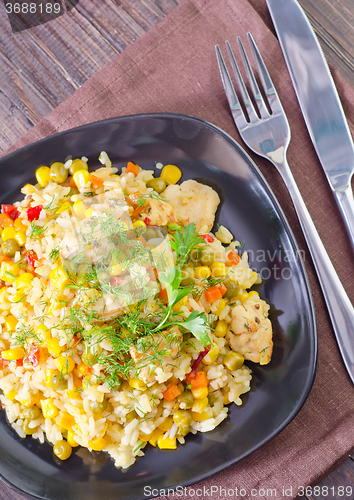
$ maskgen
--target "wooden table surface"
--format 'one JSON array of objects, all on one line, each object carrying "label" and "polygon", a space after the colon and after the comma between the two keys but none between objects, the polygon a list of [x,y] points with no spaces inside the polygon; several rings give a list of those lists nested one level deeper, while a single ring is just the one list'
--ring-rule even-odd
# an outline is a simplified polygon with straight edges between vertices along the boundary
[{"label": "wooden table surface", "polygon": [[[67,6],[76,6],[66,14],[51,22],[13,35],[5,9],[5,2],[0,2],[0,150],[4,151],[26,132],[69,96],[89,78],[173,10],[183,0],[79,0],[64,0]],[[300,0],[319,38],[328,60],[337,67],[346,79],[354,86],[354,0]],[[349,498],[354,499],[354,456],[343,457],[343,463],[332,471],[319,485],[330,487],[328,496],[318,495],[314,485],[306,492],[306,498],[314,500],[348,498],[339,494],[331,496],[331,485],[338,492],[337,486],[353,486],[353,495]],[[24,499],[23,495],[11,490],[4,484],[0,484],[0,499]]]}]

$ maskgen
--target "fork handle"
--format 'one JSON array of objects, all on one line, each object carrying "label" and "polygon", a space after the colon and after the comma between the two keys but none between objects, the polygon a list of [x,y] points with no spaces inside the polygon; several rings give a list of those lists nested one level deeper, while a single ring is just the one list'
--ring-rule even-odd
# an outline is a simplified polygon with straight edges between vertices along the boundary
[{"label": "fork handle", "polygon": [[282,163],[277,163],[271,160],[277,168],[283,179],[289,192],[307,243],[319,280],[337,341],[343,360],[352,381],[354,384],[354,308],[350,301],[327,253],[309,213],[285,158]]}]

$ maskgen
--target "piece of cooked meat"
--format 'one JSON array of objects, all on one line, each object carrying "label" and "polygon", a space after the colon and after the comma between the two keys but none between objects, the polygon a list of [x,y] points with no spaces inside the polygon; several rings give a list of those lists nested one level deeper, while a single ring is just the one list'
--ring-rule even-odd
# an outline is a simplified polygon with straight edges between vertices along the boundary
[{"label": "piece of cooked meat", "polygon": [[245,359],[258,363],[262,365],[268,364],[271,358],[273,349],[272,332],[272,326],[268,316],[268,305],[260,299],[256,301],[249,299],[242,304],[234,307],[231,313],[232,319],[231,326],[231,330],[227,333],[226,338],[233,350],[243,355]]},{"label": "piece of cooked meat", "polygon": [[177,222],[175,211],[171,204],[161,200],[152,198],[148,200],[149,209],[148,212],[148,216],[150,220],[150,224],[158,226],[164,226],[171,222]]},{"label": "piece of cooked meat", "polygon": [[191,222],[195,223],[197,232],[209,232],[213,226],[215,218],[215,213],[220,202],[218,194],[210,187],[193,180],[188,180],[178,185],[170,185],[164,190],[163,195],[166,199],[173,207],[178,221],[181,225],[185,225]]}]

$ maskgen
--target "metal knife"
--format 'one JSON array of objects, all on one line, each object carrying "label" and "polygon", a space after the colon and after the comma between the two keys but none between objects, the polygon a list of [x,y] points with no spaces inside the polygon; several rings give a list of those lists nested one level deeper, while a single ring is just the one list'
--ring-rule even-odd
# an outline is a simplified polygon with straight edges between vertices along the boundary
[{"label": "metal knife", "polygon": [[354,170],[354,146],[352,138],[334,82],[319,44],[310,24],[299,3],[295,0],[266,0],[277,35],[292,81],[311,139],[335,197],[347,227],[351,242],[354,250],[354,202],[351,181]]}]

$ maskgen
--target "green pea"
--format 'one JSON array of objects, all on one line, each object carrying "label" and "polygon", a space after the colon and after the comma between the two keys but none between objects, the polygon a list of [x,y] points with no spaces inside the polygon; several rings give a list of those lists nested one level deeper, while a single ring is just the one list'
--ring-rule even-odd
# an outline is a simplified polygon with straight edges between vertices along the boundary
[{"label": "green pea", "polygon": [[227,290],[224,296],[226,298],[230,298],[236,296],[238,293],[238,289],[237,285],[233,282],[229,281],[231,282],[226,282],[225,285],[227,289]]},{"label": "green pea", "polygon": [[71,187],[69,192],[67,196],[70,197],[74,195],[79,193],[79,190],[77,188],[73,187]]},{"label": "green pea", "polygon": [[183,437],[187,435],[190,431],[190,427],[189,425],[187,426],[179,427],[177,433],[178,436]]},{"label": "green pea", "polygon": [[22,411],[22,415],[25,419],[34,420],[35,420],[41,416],[41,410],[36,406],[32,406],[28,408],[26,408]]},{"label": "green pea", "polygon": [[64,440],[59,440],[53,447],[53,451],[54,455],[58,457],[60,460],[64,460],[68,459],[71,455],[72,451],[72,447],[71,446],[68,442]]},{"label": "green pea", "polygon": [[192,416],[189,410],[185,410],[179,409],[174,412],[173,418],[173,422],[179,427],[186,427],[190,425],[192,421]]},{"label": "green pea", "polygon": [[194,403],[194,397],[191,391],[185,390],[179,395],[177,399],[179,403],[184,403],[185,408],[188,409],[192,408],[192,407]]},{"label": "green pea", "polygon": [[9,238],[2,243],[2,251],[5,256],[10,257],[14,257],[16,253],[20,251],[21,249],[19,245],[15,239],[13,238]]},{"label": "green pea", "polygon": [[129,423],[135,419],[135,418],[139,419],[139,417],[135,410],[131,411],[131,412],[127,414],[126,418],[126,422]]},{"label": "green pea", "polygon": [[195,276],[194,269],[190,267],[185,267],[187,268],[182,269],[181,274],[181,282],[182,286],[187,286],[193,283]]},{"label": "green pea", "polygon": [[25,419],[23,422],[22,428],[26,435],[30,435],[34,434],[37,430],[37,427],[33,428],[29,427],[29,425],[32,421],[32,419]]},{"label": "green pea", "polygon": [[56,162],[51,165],[50,170],[50,180],[59,184],[65,182],[68,176],[68,171],[65,167],[63,163],[59,162]]},{"label": "green pea", "polygon": [[213,393],[208,395],[208,400],[209,404],[211,407],[215,405],[214,404],[218,401],[218,399],[215,395],[215,393],[214,395]]},{"label": "green pea", "polygon": [[244,362],[244,358],[242,354],[233,351],[229,351],[226,355],[224,359],[224,365],[231,371],[237,370],[237,369],[241,368]]},{"label": "green pea", "polygon": [[100,414],[102,413],[106,410],[107,406],[108,403],[106,399],[104,398],[102,402],[94,401],[90,401],[89,405],[92,412],[92,413],[96,414]]},{"label": "green pea", "polygon": [[166,182],[161,178],[154,178],[150,180],[146,183],[146,187],[154,189],[158,194],[162,193],[165,190],[166,186]]},{"label": "green pea", "polygon": [[215,258],[215,253],[213,249],[206,247],[208,248],[204,248],[201,250],[199,258],[202,264],[206,266],[210,266],[214,262]]},{"label": "green pea", "polygon": [[63,390],[67,389],[67,380],[59,373],[55,374],[54,374],[51,379],[51,385],[54,389],[59,390]]}]

